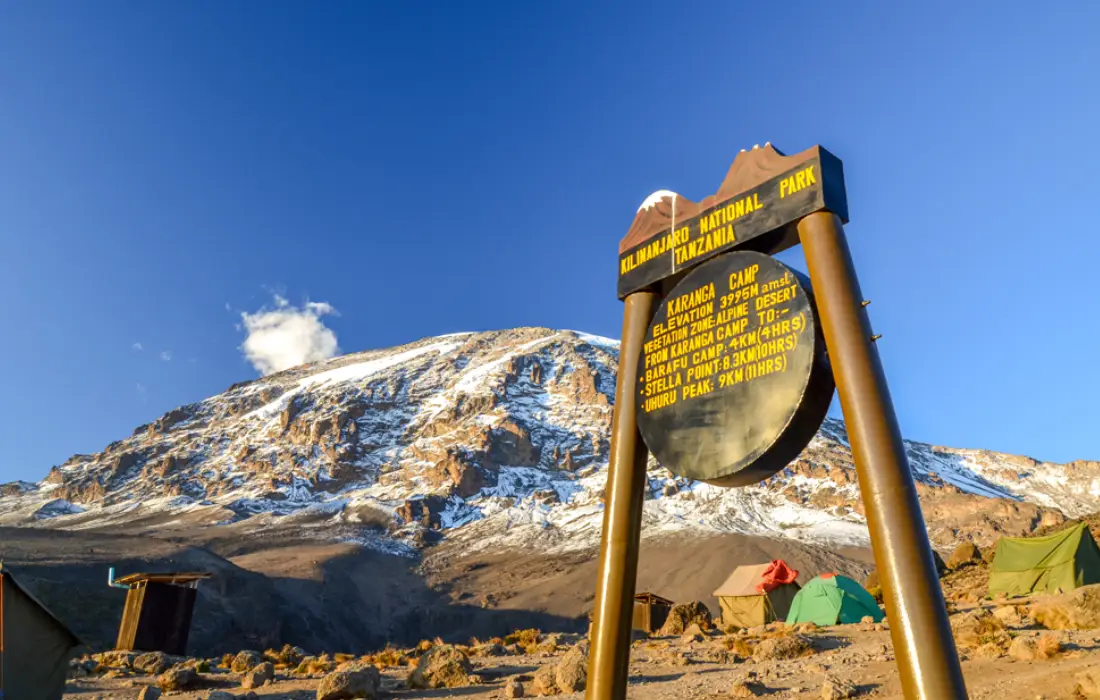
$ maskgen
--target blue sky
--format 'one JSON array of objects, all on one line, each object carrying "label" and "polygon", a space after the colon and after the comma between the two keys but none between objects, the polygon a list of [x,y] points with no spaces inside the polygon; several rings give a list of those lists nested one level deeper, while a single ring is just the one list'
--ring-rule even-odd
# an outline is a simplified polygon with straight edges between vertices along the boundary
[{"label": "blue sky", "polygon": [[645,195],[664,187],[696,200],[714,191],[737,151],[768,140],[790,153],[820,142],[845,161],[852,221],[848,231],[904,433],[915,439],[1028,454],[1042,459],[1100,458],[1097,292],[1090,268],[1100,256],[1093,206],[1100,201],[1096,171],[1100,8],[1094,3],[897,3],[269,2],[38,2],[0,4],[0,365],[0,480],[39,478],[74,452],[94,452],[175,406],[199,400],[257,373],[242,353],[241,313],[274,308],[276,292],[292,306],[325,302],[339,312],[320,317],[345,351],[377,348],[448,332],[540,325],[618,336],[622,309],[615,297],[617,244]]}]

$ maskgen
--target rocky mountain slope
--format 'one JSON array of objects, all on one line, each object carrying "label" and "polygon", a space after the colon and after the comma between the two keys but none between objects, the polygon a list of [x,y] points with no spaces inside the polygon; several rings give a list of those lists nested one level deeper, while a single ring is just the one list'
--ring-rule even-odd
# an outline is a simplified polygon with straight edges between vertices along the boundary
[{"label": "rocky mountain slope", "polygon": [[[231,386],[224,394],[173,410],[93,455],[75,455],[37,483],[16,482],[0,486],[0,524],[79,530],[154,519],[159,530],[178,525],[248,523],[257,530],[288,525],[388,553],[409,555],[442,538],[471,552],[521,547],[553,553],[588,549],[598,542],[618,347],[616,341],[570,331],[524,328],[506,331],[436,337],[395,348],[356,353]],[[829,419],[810,446],[786,470],[759,486],[726,490],[678,479],[651,461],[644,528],[647,537],[685,531],[703,534],[740,533],[834,545],[864,545],[868,540],[844,424]],[[1021,534],[1100,509],[1100,462],[1049,464],[1025,457],[907,442],[933,540],[944,547],[964,536],[985,543],[1002,533]]]}]

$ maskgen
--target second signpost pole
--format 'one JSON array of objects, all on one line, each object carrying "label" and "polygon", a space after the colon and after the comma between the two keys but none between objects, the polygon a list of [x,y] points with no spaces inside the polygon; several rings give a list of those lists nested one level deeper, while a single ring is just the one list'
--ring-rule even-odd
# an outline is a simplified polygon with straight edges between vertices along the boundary
[{"label": "second signpost pole", "polygon": [[637,406],[637,362],[647,330],[657,304],[657,295],[651,292],[636,292],[626,297],[613,420],[608,474],[596,596],[594,603],[587,694],[588,700],[620,700],[626,697],[634,591],[639,549],[641,516],[646,476],[647,451],[638,433],[636,416]]},{"label": "second signpost pole", "polygon": [[966,689],[914,483],[878,354],[872,343],[870,326],[864,311],[858,281],[839,217],[823,210],[804,217],[798,227],[853,454],[876,562],[883,587],[889,624],[905,697],[909,700],[966,700]]}]

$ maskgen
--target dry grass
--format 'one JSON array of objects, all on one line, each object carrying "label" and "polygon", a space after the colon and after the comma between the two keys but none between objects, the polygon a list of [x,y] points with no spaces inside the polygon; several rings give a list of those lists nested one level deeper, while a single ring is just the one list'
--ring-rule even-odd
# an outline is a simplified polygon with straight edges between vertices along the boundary
[{"label": "dry grass", "polygon": [[335,653],[334,658],[335,662],[337,665],[352,661],[356,659],[356,655],[344,653]]},{"label": "dry grass", "polygon": [[1068,606],[1051,601],[1047,601],[1035,606],[1033,610],[1033,616],[1037,623],[1048,629],[1055,630],[1071,629],[1075,627],[1072,612]]},{"label": "dry grass", "polygon": [[375,665],[382,669],[408,666],[415,661],[403,652],[388,645],[386,648],[380,651],[375,654],[364,657],[367,662]]},{"label": "dry grass", "polygon": [[336,664],[328,654],[324,654],[319,657],[308,657],[302,661],[294,671],[295,674],[304,675],[308,675],[324,673],[328,673],[335,670]]},{"label": "dry grass", "polygon": [[1011,638],[1001,620],[983,609],[970,614],[955,626],[954,635],[957,645],[963,648],[978,649],[990,645],[1002,650],[1006,650],[1011,642]]},{"label": "dry grass", "polygon": [[420,653],[424,653],[432,649],[434,645],[433,641],[427,640],[421,640],[415,647],[416,651]]},{"label": "dry grass", "polygon": [[1061,654],[1063,650],[1061,642],[1056,635],[1049,634],[1044,634],[1039,637],[1037,644],[1037,650],[1040,657],[1044,659],[1049,659],[1057,656]]},{"label": "dry grass", "polygon": [[225,654],[221,659],[218,665],[219,668],[227,669],[231,668],[232,662],[236,656],[233,654]]},{"label": "dry grass", "polygon": [[505,637],[503,641],[507,644],[517,644],[527,654],[532,654],[542,651],[554,652],[557,648],[557,644],[552,641],[549,643],[545,642],[539,643],[542,636],[541,630],[536,629],[528,629],[524,630],[518,630]]},{"label": "dry grass", "polygon": [[541,631],[536,629],[528,629],[524,630],[517,630],[508,635],[503,639],[506,644],[516,643],[522,646],[526,646],[532,644],[537,644],[542,635]]},{"label": "dry grass", "polygon": [[750,643],[747,639],[739,637],[723,639],[722,644],[726,650],[734,652],[742,657],[751,657],[754,651],[754,645]]}]

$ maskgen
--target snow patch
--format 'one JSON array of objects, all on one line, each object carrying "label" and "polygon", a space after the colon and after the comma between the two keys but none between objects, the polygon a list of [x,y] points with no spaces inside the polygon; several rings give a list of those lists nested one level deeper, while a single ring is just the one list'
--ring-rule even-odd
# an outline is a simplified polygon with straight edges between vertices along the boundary
[{"label": "snow patch", "polygon": [[674,200],[678,195],[674,192],[662,189],[654,192],[647,197],[638,208],[639,212],[649,208],[666,199],[670,198]]}]

